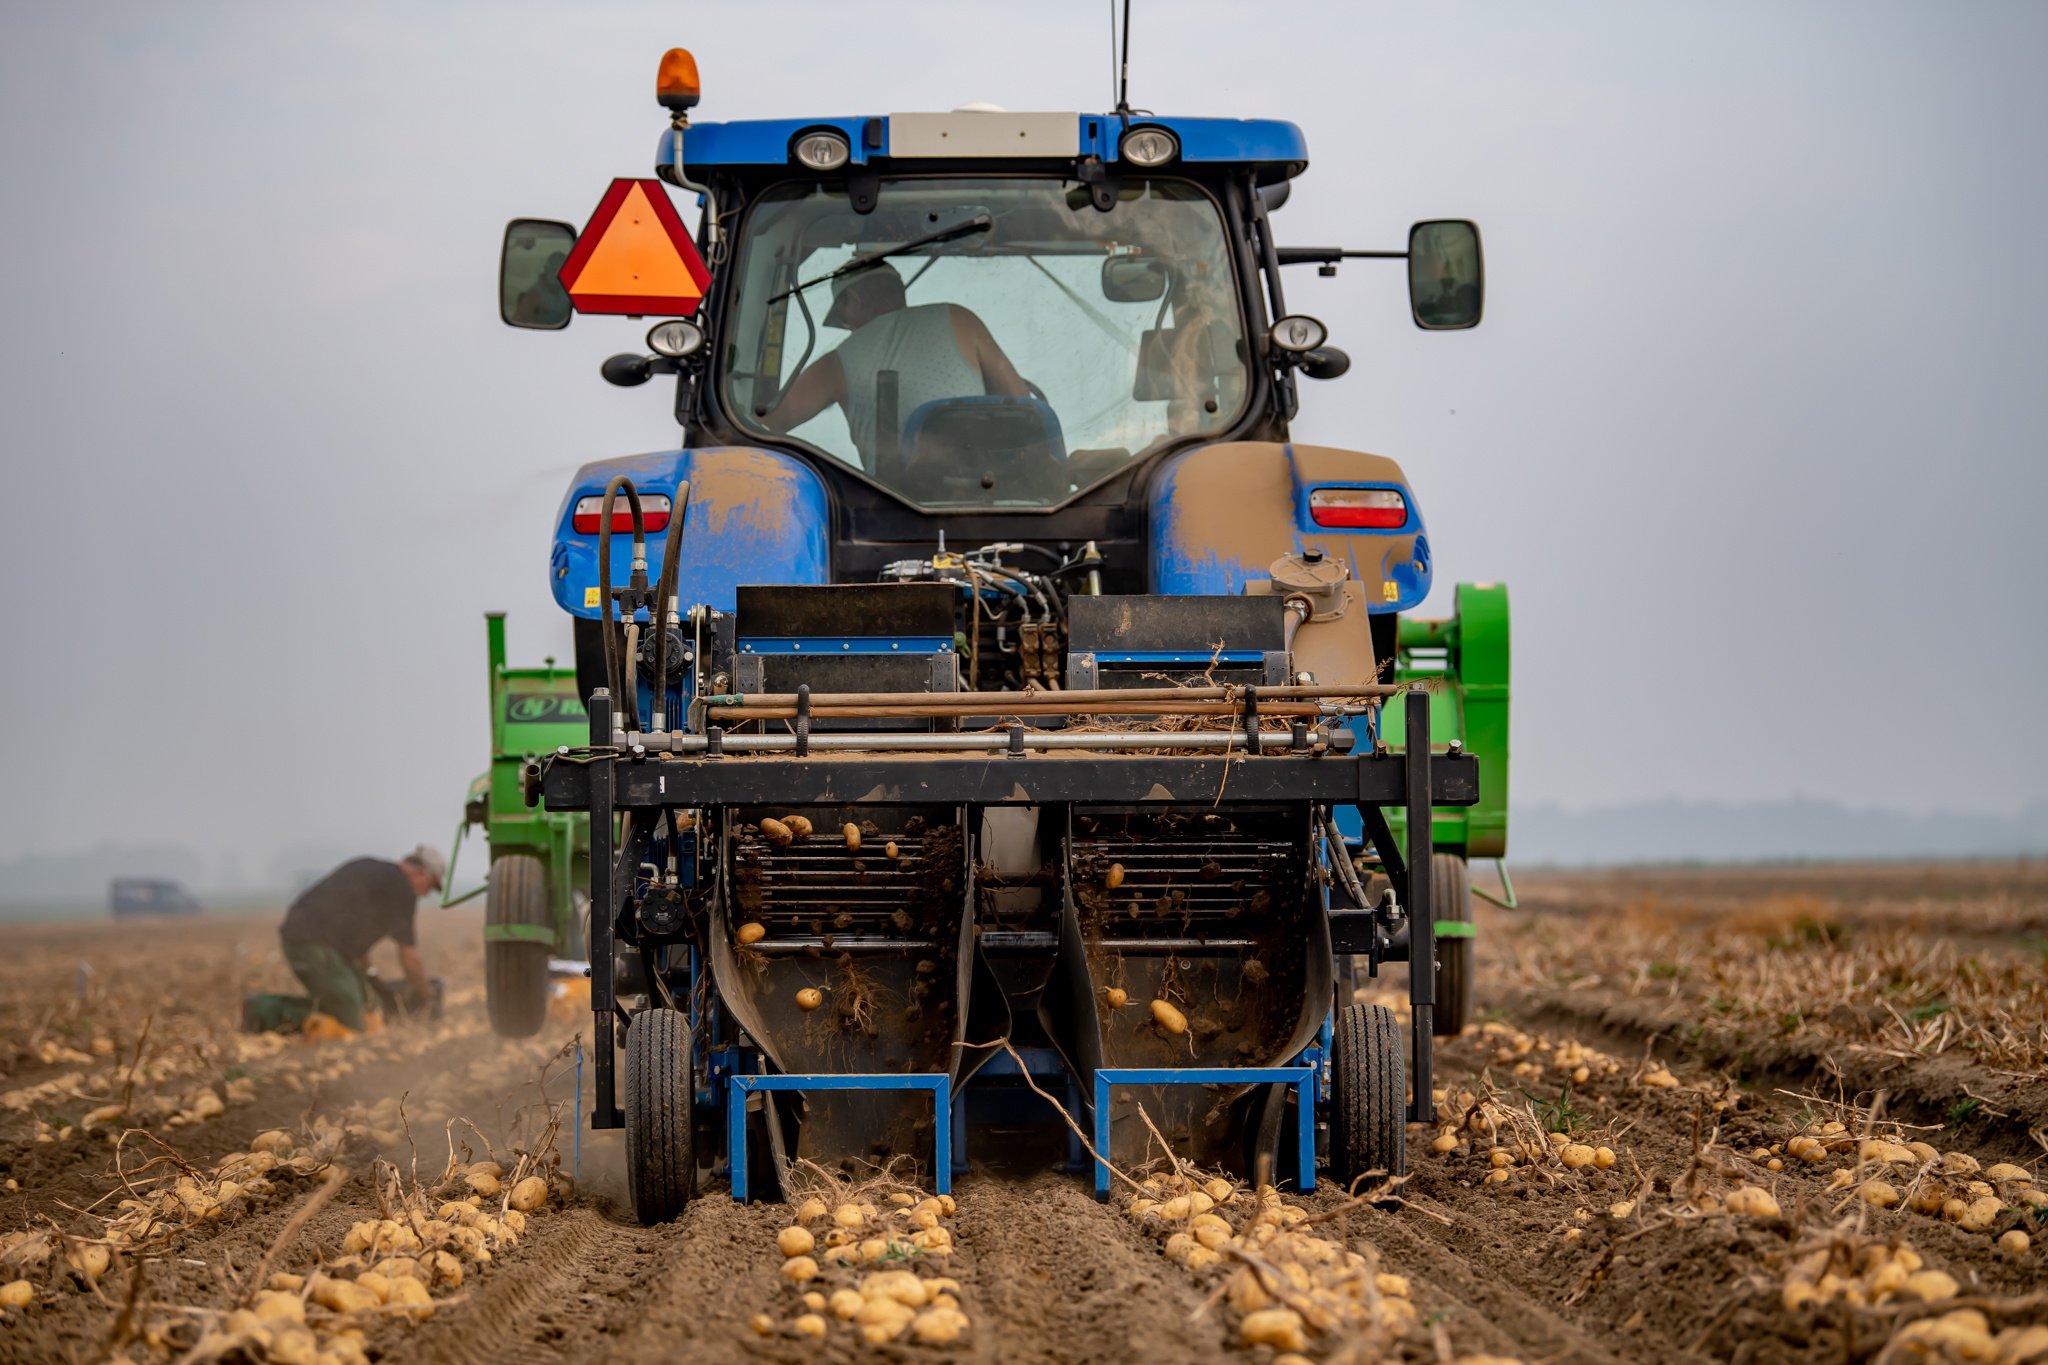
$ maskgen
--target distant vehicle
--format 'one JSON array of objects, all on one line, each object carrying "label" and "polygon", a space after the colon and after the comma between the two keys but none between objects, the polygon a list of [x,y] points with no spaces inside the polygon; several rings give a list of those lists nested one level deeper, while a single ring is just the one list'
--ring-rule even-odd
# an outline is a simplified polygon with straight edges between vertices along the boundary
[{"label": "distant vehicle", "polygon": [[199,914],[202,907],[182,884],[172,880],[144,878],[117,878],[110,883],[110,909],[114,917],[121,917]]}]

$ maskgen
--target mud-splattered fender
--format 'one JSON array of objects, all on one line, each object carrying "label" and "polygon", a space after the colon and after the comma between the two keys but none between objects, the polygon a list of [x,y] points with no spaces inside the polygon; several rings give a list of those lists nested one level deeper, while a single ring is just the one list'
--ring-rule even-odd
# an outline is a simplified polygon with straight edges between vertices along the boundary
[{"label": "mud-splattered fender", "polygon": [[[1154,483],[1148,504],[1152,591],[1164,594],[1240,594],[1248,581],[1267,578],[1274,559],[1312,547],[1349,564],[1372,613],[1406,612],[1420,605],[1430,589],[1431,561],[1421,509],[1399,466],[1389,458],[1360,452],[1287,443],[1243,442],[1198,447],[1168,461]],[[1405,525],[1389,529],[1320,527],[1311,520],[1309,494],[1317,488],[1378,488],[1399,490],[1409,511]]]},{"label": "mud-splattered fender", "polygon": [[[612,477],[624,472],[642,494],[672,495],[678,482],[687,477],[692,489],[679,553],[678,595],[685,608],[698,602],[728,613],[734,609],[738,584],[814,584],[827,582],[829,571],[829,508],[825,487],[814,471],[794,457],[748,447],[721,447],[644,454],[591,463],[580,469],[559,509],[550,566],[551,588],[558,604],[573,615],[595,620],[599,615],[597,536],[577,533],[571,519],[578,499],[601,495]],[[624,585],[630,571],[629,540],[622,536],[613,541],[613,583]],[[666,533],[648,535],[650,578],[660,574]]]}]

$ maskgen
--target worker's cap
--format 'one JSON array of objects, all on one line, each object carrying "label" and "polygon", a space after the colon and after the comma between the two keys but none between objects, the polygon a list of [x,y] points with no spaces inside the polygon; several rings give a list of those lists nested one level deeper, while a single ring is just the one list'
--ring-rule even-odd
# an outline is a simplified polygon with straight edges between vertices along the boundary
[{"label": "worker's cap", "polygon": [[404,860],[412,862],[426,870],[431,876],[434,890],[440,890],[443,886],[447,867],[445,859],[438,849],[428,845],[422,844],[404,856]]},{"label": "worker's cap", "polygon": [[890,261],[877,261],[832,279],[832,302],[822,321],[823,326],[850,330],[852,324],[846,320],[847,298],[863,290],[889,288],[900,297],[904,288],[903,280]]}]

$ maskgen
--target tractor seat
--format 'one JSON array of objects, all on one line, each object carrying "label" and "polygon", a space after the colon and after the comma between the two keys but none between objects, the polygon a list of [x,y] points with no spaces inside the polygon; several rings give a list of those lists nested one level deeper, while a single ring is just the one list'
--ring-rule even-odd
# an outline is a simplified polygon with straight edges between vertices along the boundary
[{"label": "tractor seat", "polygon": [[900,476],[893,478],[885,465],[879,476],[919,501],[943,503],[1042,503],[1065,495],[1068,482],[1063,434],[1055,411],[1039,398],[986,395],[929,401],[912,410],[903,429]]}]

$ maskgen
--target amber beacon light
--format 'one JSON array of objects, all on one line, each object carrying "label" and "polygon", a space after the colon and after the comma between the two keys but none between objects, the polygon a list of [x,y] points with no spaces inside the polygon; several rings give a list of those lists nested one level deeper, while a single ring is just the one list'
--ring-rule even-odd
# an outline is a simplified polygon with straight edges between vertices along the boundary
[{"label": "amber beacon light", "polygon": [[685,111],[699,103],[701,89],[697,65],[693,55],[685,48],[671,48],[662,56],[657,75],[657,100],[663,107],[675,112]]}]

